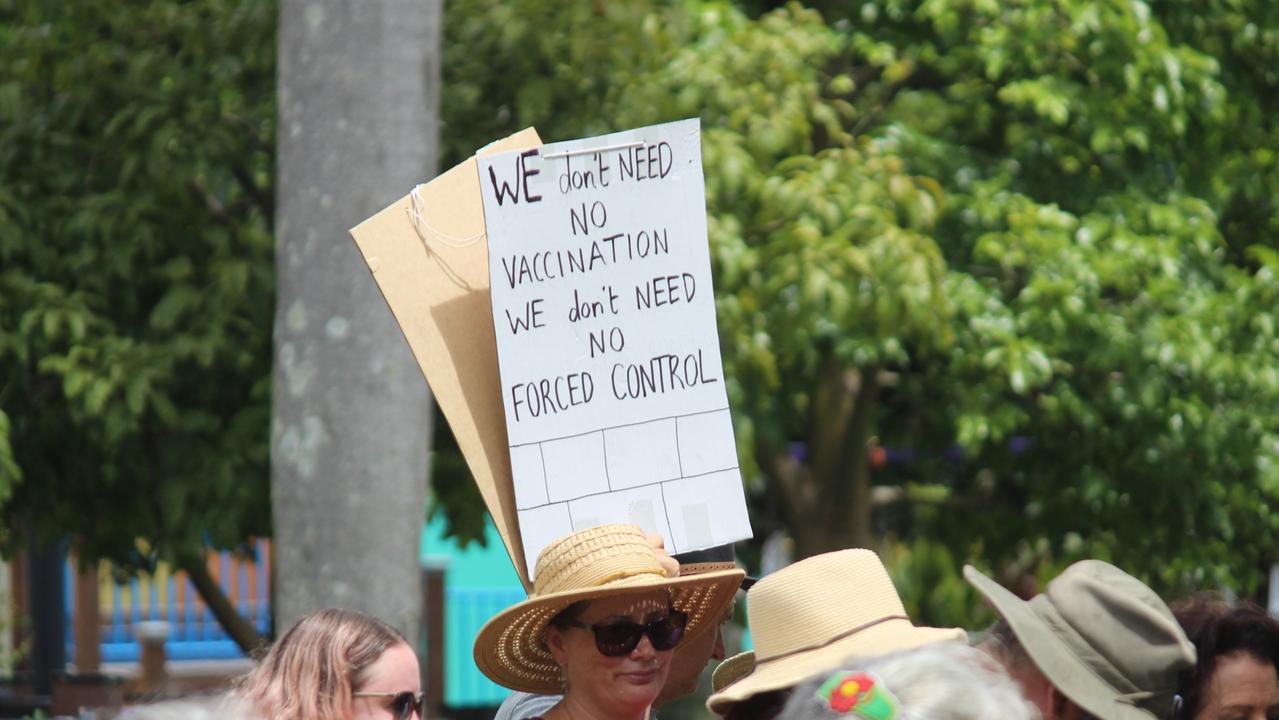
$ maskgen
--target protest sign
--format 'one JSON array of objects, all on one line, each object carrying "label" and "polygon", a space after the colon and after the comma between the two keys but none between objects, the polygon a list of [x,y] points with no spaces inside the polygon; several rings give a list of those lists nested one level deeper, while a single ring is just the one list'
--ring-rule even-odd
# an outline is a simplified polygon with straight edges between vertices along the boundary
[{"label": "protest sign", "polygon": [[670,552],[690,551],[751,537],[720,358],[707,239],[699,121],[689,120],[478,158],[478,166],[488,239],[492,306],[516,504],[525,557],[533,558],[552,538],[601,522],[633,522],[664,537]]},{"label": "protest sign", "polygon": [[[522,580],[528,588],[529,578],[517,523],[491,317],[487,247],[484,242],[485,225],[475,158],[470,158],[411,192],[350,231],[409,344],[455,436],[492,518]],[[541,138],[530,128],[485,147],[477,155],[538,146]]]}]

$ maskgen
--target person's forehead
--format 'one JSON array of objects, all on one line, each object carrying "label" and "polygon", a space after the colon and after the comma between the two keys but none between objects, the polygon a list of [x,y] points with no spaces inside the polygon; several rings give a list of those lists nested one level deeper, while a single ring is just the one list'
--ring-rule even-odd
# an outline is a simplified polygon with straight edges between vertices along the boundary
[{"label": "person's forehead", "polygon": [[1237,652],[1220,657],[1210,680],[1209,695],[1220,706],[1250,706],[1257,705],[1265,707],[1279,702],[1279,673],[1273,665],[1265,662],[1246,652]]},{"label": "person's forehead", "polygon": [[360,690],[369,691],[401,691],[408,690],[416,692],[420,690],[421,676],[415,653],[409,646],[403,643],[397,643],[383,652],[381,656],[368,667]]},{"label": "person's forehead", "polygon": [[583,613],[583,619],[595,619],[613,616],[623,616],[632,617],[646,613],[666,609],[668,604],[667,595],[664,590],[642,592],[617,595],[592,600]]}]

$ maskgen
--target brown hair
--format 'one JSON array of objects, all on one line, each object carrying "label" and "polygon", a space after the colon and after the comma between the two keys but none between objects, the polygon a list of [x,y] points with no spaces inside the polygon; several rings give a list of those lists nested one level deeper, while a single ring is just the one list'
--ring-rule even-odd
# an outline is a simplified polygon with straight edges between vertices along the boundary
[{"label": "brown hair", "polygon": [[793,689],[788,687],[780,689],[758,693],[729,706],[725,714],[725,720],[772,720],[780,715],[784,709]]},{"label": "brown hair", "polygon": [[566,631],[590,604],[590,600],[580,600],[568,606],[558,613],[548,621],[547,626],[556,628],[562,631]]},{"label": "brown hair", "polygon": [[341,609],[325,609],[300,618],[271,648],[255,668],[237,681],[237,692],[266,716],[278,720],[338,720],[352,716],[351,697],[364,681],[363,673],[388,649],[406,641],[398,631],[380,620],[356,611]]},{"label": "brown hair", "polygon": [[1179,690],[1184,702],[1179,718],[1192,718],[1201,710],[1206,688],[1221,657],[1240,652],[1248,653],[1259,662],[1269,664],[1279,671],[1279,622],[1260,608],[1249,603],[1234,605],[1208,595],[1197,595],[1174,606],[1173,613],[1196,648],[1198,661],[1195,666],[1181,673],[1179,680]]}]

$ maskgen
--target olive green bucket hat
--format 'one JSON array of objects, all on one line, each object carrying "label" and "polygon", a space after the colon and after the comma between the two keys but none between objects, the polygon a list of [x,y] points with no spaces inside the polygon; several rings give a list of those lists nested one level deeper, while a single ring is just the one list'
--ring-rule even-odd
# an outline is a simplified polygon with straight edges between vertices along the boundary
[{"label": "olive green bucket hat", "polygon": [[1043,675],[1070,700],[1100,720],[1164,720],[1171,710],[1179,672],[1196,664],[1196,651],[1164,602],[1148,586],[1114,566],[1099,560],[1086,560],[1073,564],[1048,584],[1045,592],[1025,602],[971,566],[964,566],[964,577],[992,603]]}]

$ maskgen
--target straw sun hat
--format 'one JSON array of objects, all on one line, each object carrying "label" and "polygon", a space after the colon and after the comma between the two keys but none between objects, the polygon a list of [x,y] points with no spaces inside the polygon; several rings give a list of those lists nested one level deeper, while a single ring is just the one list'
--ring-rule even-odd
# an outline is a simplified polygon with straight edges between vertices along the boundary
[{"label": "straw sun hat", "polygon": [[918,647],[932,642],[967,639],[964,629],[915,627],[906,615],[904,607],[879,557],[868,549],[849,549],[810,557],[775,572],[759,581],[747,595],[749,625],[756,650],[729,658],[715,672],[716,692],[707,700],[707,708],[718,714],[725,714],[731,705],[763,692],[789,688],[817,673],[836,670],[849,658],[871,656]]},{"label": "straw sun hat", "polygon": [[668,589],[673,607],[688,614],[685,640],[714,629],[727,609],[745,573],[740,569],[728,569],[672,578],[667,577],[644,533],[634,525],[603,525],[578,531],[551,542],[537,557],[533,594],[527,600],[509,608],[489,620],[477,635],[473,654],[478,668],[492,681],[514,690],[543,694],[562,693],[562,671],[545,645],[544,632],[551,618],[577,601],[597,599],[622,594]]}]

